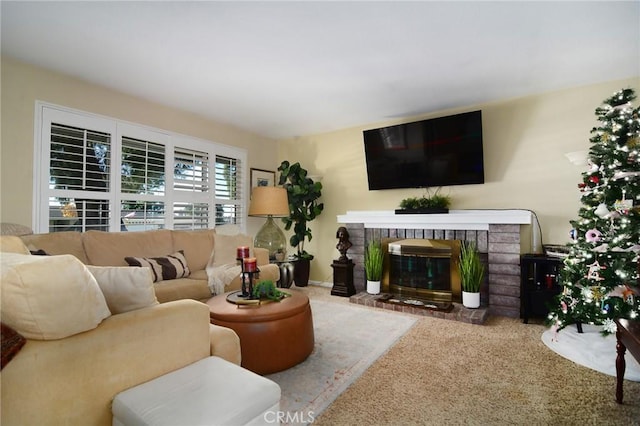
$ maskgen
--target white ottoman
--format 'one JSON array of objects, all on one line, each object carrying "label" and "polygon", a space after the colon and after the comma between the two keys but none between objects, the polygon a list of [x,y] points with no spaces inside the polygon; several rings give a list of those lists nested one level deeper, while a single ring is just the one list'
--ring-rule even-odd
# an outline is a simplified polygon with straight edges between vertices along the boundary
[{"label": "white ottoman", "polygon": [[114,398],[112,407],[113,417],[113,425],[124,426],[149,425],[181,425],[185,426],[216,425],[232,426],[237,425],[246,425],[273,424],[277,422],[281,390],[279,385],[272,381],[218,357],[212,356],[122,392]]}]

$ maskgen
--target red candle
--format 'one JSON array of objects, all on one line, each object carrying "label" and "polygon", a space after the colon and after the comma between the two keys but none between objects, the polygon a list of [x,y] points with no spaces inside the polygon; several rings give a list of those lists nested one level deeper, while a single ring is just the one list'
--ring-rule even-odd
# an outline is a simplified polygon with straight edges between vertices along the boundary
[{"label": "red candle", "polygon": [[245,258],[243,259],[244,265],[244,271],[247,272],[256,272],[257,270],[257,259],[255,258]]},{"label": "red candle", "polygon": [[248,258],[249,256],[249,247],[245,246],[239,246],[241,247],[237,247],[237,258],[240,259]]}]

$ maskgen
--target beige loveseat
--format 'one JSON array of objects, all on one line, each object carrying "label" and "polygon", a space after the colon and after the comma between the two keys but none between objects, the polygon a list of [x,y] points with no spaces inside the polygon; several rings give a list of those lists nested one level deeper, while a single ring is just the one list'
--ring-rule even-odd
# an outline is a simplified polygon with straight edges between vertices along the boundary
[{"label": "beige loveseat", "polygon": [[[86,266],[72,255],[46,256],[31,256],[17,237],[2,237],[0,292],[2,324],[17,332],[16,338],[6,342],[3,335],[3,366],[0,376],[2,396],[1,401],[1,425],[111,425],[111,404],[114,396],[120,392],[213,355],[240,365],[240,345],[238,337],[232,330],[210,324],[208,306],[196,300],[179,300],[160,304],[156,299],[150,270],[146,268]],[[12,347],[17,353],[5,362],[5,349]]]},{"label": "beige loveseat", "polygon": [[24,235],[20,237],[31,252],[40,250],[49,255],[71,254],[87,265],[104,266],[127,266],[126,257],[163,257],[183,250],[190,273],[187,277],[168,280],[160,280],[154,284],[157,300],[162,303],[173,300],[190,299],[205,301],[212,296],[212,287],[218,284],[218,293],[241,289],[240,267],[236,265],[236,249],[240,246],[251,246],[252,255],[256,257],[260,272],[260,279],[277,282],[280,275],[278,265],[269,264],[268,250],[253,247],[252,238],[244,234],[229,235],[218,233],[213,229],[189,231],[161,230],[134,232],[116,232],[88,231],[83,233],[77,232],[64,232]]}]

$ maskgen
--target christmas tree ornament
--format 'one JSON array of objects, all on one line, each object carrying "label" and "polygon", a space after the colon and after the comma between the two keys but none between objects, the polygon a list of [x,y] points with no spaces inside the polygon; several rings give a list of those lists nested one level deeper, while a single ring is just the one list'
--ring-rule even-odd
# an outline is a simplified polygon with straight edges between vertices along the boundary
[{"label": "christmas tree ornament", "polygon": [[600,241],[602,235],[601,232],[596,229],[589,229],[585,234],[585,238],[587,242],[594,243],[594,244]]},{"label": "christmas tree ornament", "polygon": [[603,299],[604,294],[599,286],[592,286],[591,289],[592,299],[597,302]]},{"label": "christmas tree ornament", "polygon": [[588,269],[586,277],[588,279],[596,281],[602,281],[603,279],[600,275],[600,270],[605,269],[598,263],[600,262],[596,261],[595,262],[589,265],[588,264]]},{"label": "christmas tree ornament", "polygon": [[607,207],[606,204],[602,203],[600,203],[597,207],[594,212],[598,217],[603,218],[607,217],[608,216],[610,212]]},{"label": "christmas tree ornament", "polygon": [[576,241],[577,241],[578,237],[578,233],[576,229],[574,228],[569,231],[569,236],[571,240]]},{"label": "christmas tree ornament", "polygon": [[634,294],[632,290],[627,286],[625,286],[625,290],[622,291],[622,297],[625,302],[630,305],[633,305]]},{"label": "christmas tree ornament", "polygon": [[617,327],[614,321],[608,318],[603,322],[603,329],[608,333],[614,333],[617,331]]}]

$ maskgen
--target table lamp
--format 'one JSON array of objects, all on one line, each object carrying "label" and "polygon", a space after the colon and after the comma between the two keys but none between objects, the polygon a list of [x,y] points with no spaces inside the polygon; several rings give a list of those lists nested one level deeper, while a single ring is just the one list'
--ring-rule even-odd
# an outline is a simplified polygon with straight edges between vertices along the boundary
[{"label": "table lamp", "polygon": [[274,260],[277,252],[286,253],[286,239],[284,233],[276,224],[273,220],[274,217],[286,217],[290,215],[287,190],[285,188],[272,186],[259,186],[253,188],[248,215],[254,217],[266,217],[267,221],[261,228],[256,235],[254,241],[254,247],[264,248],[268,250],[270,260]]}]

